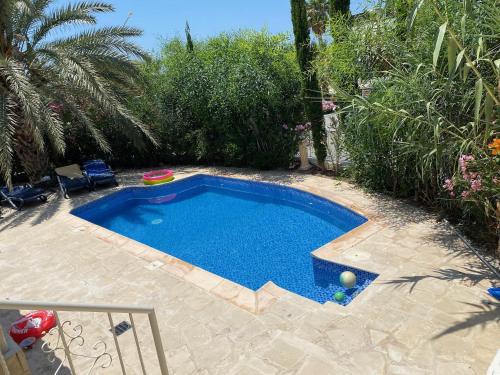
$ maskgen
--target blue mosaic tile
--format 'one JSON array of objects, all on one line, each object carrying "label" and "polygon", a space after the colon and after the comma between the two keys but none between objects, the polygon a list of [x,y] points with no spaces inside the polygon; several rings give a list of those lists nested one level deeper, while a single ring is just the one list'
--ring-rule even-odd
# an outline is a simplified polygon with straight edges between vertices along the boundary
[{"label": "blue mosaic tile", "polygon": [[[373,273],[319,259],[311,255],[312,251],[366,222],[366,218],[334,202],[300,190],[275,184],[204,175],[197,175],[159,186],[126,188],[73,210],[72,214],[143,243],[254,290],[258,289],[268,281],[272,281],[281,287],[320,303],[331,301],[345,305],[350,302],[378,276]],[[344,271],[351,271],[357,276],[357,284],[352,290],[340,286],[339,276]],[[334,300],[335,293],[340,291],[346,295],[345,300],[338,302]]]}]

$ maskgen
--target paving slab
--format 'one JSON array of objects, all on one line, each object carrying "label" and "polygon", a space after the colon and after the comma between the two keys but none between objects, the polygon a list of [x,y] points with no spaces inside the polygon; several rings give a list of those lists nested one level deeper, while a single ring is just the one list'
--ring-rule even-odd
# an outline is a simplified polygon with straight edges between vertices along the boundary
[{"label": "paving slab", "polygon": [[[342,240],[318,250],[318,254],[326,259],[375,272],[381,275],[347,307],[330,303],[321,305],[268,283],[257,293],[132,240],[69,215],[71,209],[124,187],[141,184],[142,170],[124,171],[119,174],[120,187],[102,189],[89,193],[74,194],[68,201],[53,193],[45,205],[27,207],[21,212],[8,211],[0,221],[0,299],[85,303],[153,305],[157,313],[169,367],[172,374],[469,374],[484,374],[500,345],[500,305],[486,295],[485,288],[499,283],[445,223],[438,222],[434,216],[402,201],[366,192],[351,184],[328,177],[282,171],[261,172],[244,169],[222,168],[176,167],[174,171],[178,179],[198,173],[205,173],[288,185],[323,196],[358,211],[368,213],[371,224]],[[86,353],[91,353],[94,342],[104,341],[113,360],[109,367],[97,369],[96,373],[107,374],[121,373],[105,313],[64,313],[64,319],[83,327]],[[51,341],[48,335],[26,354],[34,374],[51,374],[64,358],[57,352],[54,363],[48,362],[40,346]],[[149,375],[158,373],[154,348],[146,317],[137,317],[136,322]],[[127,330],[119,339],[127,358],[128,374],[141,373],[132,332]],[[0,311],[0,324],[6,327],[24,311]],[[83,370],[90,363],[81,358],[77,364]],[[116,322],[128,319],[125,315],[115,317]],[[62,373],[68,373],[66,361]]]}]

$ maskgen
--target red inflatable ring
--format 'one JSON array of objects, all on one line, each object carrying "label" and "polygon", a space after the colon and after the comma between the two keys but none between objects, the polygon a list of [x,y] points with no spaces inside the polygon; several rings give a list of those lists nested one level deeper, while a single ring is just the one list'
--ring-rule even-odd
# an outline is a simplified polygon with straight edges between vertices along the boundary
[{"label": "red inflatable ring", "polygon": [[20,347],[25,348],[32,346],[36,340],[44,336],[49,331],[56,326],[56,319],[52,311],[42,310],[34,311],[23,316],[17,320],[11,325],[9,333],[12,338]]}]

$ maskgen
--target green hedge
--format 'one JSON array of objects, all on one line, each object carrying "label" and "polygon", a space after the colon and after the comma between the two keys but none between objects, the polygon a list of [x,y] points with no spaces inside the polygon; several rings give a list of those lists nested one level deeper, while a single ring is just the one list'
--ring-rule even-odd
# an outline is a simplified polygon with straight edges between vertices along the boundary
[{"label": "green hedge", "polygon": [[266,32],[245,31],[231,34],[222,34],[216,37],[194,43],[194,51],[189,51],[181,41],[176,39],[165,43],[159,57],[143,67],[144,95],[131,102],[134,111],[146,121],[153,123],[162,144],[153,156],[162,161],[183,163],[192,162],[264,168],[287,167],[296,150],[296,140],[291,132],[285,130],[282,125],[296,122],[301,118],[302,106],[299,95],[300,89],[300,75],[295,60],[293,47],[286,35],[271,35]]},{"label": "green hedge", "polygon": [[[214,165],[247,166],[263,169],[288,166],[297,150],[297,134],[293,130],[295,124],[303,122],[303,105],[300,98],[300,74],[295,58],[294,46],[286,34],[272,35],[267,32],[241,31],[194,42],[194,51],[189,51],[184,42],[176,38],[165,43],[157,57],[141,65],[142,91],[132,95],[128,102],[130,109],[146,123],[150,125],[161,145],[156,148],[139,134],[129,134],[125,138],[121,123],[102,115],[98,125],[111,145],[112,154],[103,154],[85,130],[68,120],[66,128],[68,147],[64,158],[58,161],[54,155],[55,163],[79,162],[84,159],[98,157],[107,159],[115,167],[150,167],[161,163],[170,164],[198,163]],[[286,130],[284,124],[292,125]]]}]

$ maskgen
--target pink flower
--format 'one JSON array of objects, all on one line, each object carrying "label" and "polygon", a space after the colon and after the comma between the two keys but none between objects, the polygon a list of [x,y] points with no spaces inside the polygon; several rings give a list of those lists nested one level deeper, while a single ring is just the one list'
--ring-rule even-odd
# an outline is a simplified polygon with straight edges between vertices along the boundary
[{"label": "pink flower", "polygon": [[454,184],[452,180],[450,179],[446,179],[442,187],[447,190],[447,191],[452,192],[454,188]]},{"label": "pink flower", "polygon": [[288,130],[288,125],[287,124],[283,124],[282,127],[286,130]]},{"label": "pink flower", "polygon": [[61,103],[52,102],[48,104],[48,107],[55,112],[60,113],[63,109],[64,107],[65,106]]},{"label": "pink flower", "polygon": [[474,159],[475,158],[471,155],[461,155],[459,159],[459,163],[463,178],[468,181],[470,177],[468,171],[467,172],[468,163],[469,161],[473,161]]},{"label": "pink flower", "polygon": [[477,178],[472,180],[471,183],[471,189],[476,192],[481,190],[482,186],[482,182],[480,177]]},{"label": "pink flower", "polygon": [[305,126],[301,124],[300,124],[296,126],[296,131],[302,132],[301,131],[305,130]]},{"label": "pink flower", "polygon": [[449,193],[450,197],[454,198],[456,196],[455,192],[452,191]]},{"label": "pink flower", "polygon": [[322,103],[322,110],[325,112],[330,112],[335,110],[336,108],[336,106],[332,101],[328,100],[323,100]]},{"label": "pink flower", "polygon": [[465,199],[466,199],[470,196],[470,192],[468,191],[464,191],[461,193],[461,197]]}]

